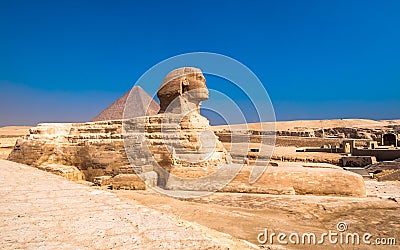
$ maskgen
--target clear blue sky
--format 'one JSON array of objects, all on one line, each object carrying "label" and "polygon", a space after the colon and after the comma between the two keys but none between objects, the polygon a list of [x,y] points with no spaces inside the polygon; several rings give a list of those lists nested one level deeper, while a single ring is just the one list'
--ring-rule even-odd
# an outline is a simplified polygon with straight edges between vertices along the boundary
[{"label": "clear blue sky", "polygon": [[400,1],[205,1],[8,1],[0,0],[0,126],[15,124],[34,124],[39,122],[88,121],[129,89],[146,70],[160,61],[178,54],[197,51],[221,53],[239,60],[250,68],[261,80],[270,94],[278,120],[344,118],[358,118],[387,119],[400,118]]}]

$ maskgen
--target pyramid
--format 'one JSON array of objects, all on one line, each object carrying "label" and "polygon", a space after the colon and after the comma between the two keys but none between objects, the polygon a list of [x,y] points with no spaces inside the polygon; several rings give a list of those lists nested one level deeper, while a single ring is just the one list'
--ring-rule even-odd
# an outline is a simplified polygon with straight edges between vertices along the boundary
[{"label": "pyramid", "polygon": [[153,115],[157,114],[160,108],[159,104],[144,90],[139,86],[135,86],[130,90],[123,95],[95,117],[91,120],[92,122],[96,121],[113,120],[123,119],[124,115],[124,110],[126,102],[128,101],[129,107],[129,116],[126,116],[126,118],[130,118],[142,116],[146,116]]}]

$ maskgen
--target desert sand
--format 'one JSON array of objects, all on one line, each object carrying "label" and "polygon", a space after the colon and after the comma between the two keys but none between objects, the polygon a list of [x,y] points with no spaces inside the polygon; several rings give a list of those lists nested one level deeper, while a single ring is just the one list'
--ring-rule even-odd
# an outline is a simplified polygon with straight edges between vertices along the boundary
[{"label": "desert sand", "polygon": [[[210,228],[253,243],[258,245],[257,236],[264,228],[276,232],[283,232],[289,234],[293,232],[303,233],[308,232],[319,234],[332,230],[336,230],[336,224],[343,221],[347,223],[349,232],[369,233],[381,237],[394,237],[399,240],[400,234],[400,207],[399,203],[400,197],[400,182],[393,182],[379,183],[375,181],[367,181],[367,188],[368,197],[364,198],[288,195],[248,194],[234,193],[216,193],[210,196],[195,199],[183,200],[178,200],[158,194],[151,190],[141,191],[114,191],[121,200],[128,202],[136,202],[167,214],[171,214],[185,220],[195,222]],[[313,249],[354,249],[350,247],[328,244],[321,246],[313,246]],[[310,246],[290,245],[284,249],[310,249]],[[361,245],[359,249],[388,249],[383,247]]]}]

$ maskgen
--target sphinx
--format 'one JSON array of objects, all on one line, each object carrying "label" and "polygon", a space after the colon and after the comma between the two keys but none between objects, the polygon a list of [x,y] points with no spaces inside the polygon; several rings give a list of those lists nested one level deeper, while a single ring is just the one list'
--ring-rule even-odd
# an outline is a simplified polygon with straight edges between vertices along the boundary
[{"label": "sphinx", "polygon": [[99,178],[115,180],[119,186],[126,186],[132,189],[142,189],[154,186],[163,190],[240,192],[278,194],[300,194],[354,196],[365,196],[366,190],[362,176],[337,168],[284,167],[278,163],[268,167],[254,183],[249,183],[249,177],[254,166],[232,163],[232,158],[212,129],[206,117],[202,116],[200,110],[201,104],[209,98],[209,93],[204,75],[200,69],[189,67],[182,67],[169,72],[161,83],[157,93],[161,105],[158,114],[146,116],[134,117],[130,114],[136,109],[132,93],[126,100],[123,119],[82,123],[53,123],[39,124],[31,129],[29,135],[22,139],[18,140],[8,159],[14,161],[45,169],[47,165],[68,166],[74,167],[82,173],[84,180],[93,181]]}]

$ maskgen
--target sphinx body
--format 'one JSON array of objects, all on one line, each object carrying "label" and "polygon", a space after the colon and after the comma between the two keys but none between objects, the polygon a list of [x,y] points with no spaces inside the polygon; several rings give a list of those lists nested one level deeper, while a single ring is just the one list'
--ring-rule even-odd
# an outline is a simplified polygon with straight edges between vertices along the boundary
[{"label": "sphinx body", "polygon": [[[160,110],[158,115],[146,117],[140,117],[134,120],[124,120],[125,144],[127,155],[135,169],[139,172],[152,168],[159,174],[158,184],[164,188],[167,184],[170,175],[186,178],[200,178],[213,173],[222,165],[230,162],[230,156],[213,132],[207,119],[199,113],[201,102],[208,99],[208,92],[205,79],[200,69],[184,67],[174,70],[167,74],[157,93],[160,103]],[[142,124],[145,126],[136,126]]]}]

